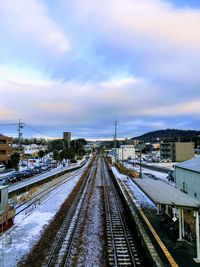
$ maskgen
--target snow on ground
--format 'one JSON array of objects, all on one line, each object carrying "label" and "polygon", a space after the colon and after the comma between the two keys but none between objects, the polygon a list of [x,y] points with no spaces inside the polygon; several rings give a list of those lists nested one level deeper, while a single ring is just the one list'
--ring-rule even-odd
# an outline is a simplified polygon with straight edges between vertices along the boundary
[{"label": "snow on ground", "polygon": [[[160,180],[161,180],[173,186],[174,186],[174,183],[173,182],[168,180],[167,175],[168,177],[168,174],[157,171],[156,171],[142,167],[142,173],[144,176],[144,178],[148,178],[146,174],[145,176],[145,173],[149,173],[154,175],[154,176]],[[135,170],[137,172],[141,171],[139,166],[134,166],[130,164],[124,163],[124,166],[127,168]]]},{"label": "snow on ground", "polygon": [[[155,208],[156,210],[156,206],[145,194],[131,179],[127,178],[127,176],[122,174],[114,167],[112,167],[112,170],[116,178],[122,179],[129,189],[133,194],[135,198],[140,206],[150,208]],[[138,179],[140,179],[139,177]]]},{"label": "snow on ground", "polygon": [[4,249],[4,266],[9,267],[15,267],[20,260],[22,256],[29,252],[31,248],[37,241],[40,237],[41,233],[44,228],[54,216],[62,204],[68,196],[76,184],[81,175],[80,173],[79,175],[68,182],[54,197],[48,199],[45,203],[38,206],[34,212],[19,223],[14,226],[11,230],[5,233],[3,241]]},{"label": "snow on ground", "polygon": [[175,169],[172,167],[178,163],[176,162],[159,162],[157,163],[147,163],[148,165],[153,166],[162,167],[167,168],[171,170]]}]

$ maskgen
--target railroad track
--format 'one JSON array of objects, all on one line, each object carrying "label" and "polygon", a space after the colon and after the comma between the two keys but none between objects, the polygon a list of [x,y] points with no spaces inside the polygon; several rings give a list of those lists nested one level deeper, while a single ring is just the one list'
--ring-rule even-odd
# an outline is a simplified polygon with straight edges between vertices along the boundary
[{"label": "railroad track", "polygon": [[108,172],[107,167],[103,158],[101,158],[101,174],[103,182],[104,192],[104,198],[106,218],[106,224],[107,244],[108,248],[107,250],[108,258],[108,262],[109,266],[134,266],[132,267],[140,266],[144,266],[139,252],[137,247],[138,247],[137,243],[130,229],[126,218],[124,209],[120,199],[118,195],[119,194],[115,188],[113,183],[110,178]]},{"label": "railroad track", "polygon": [[[23,212],[24,211],[28,210],[31,207],[38,203],[41,204],[41,200],[48,196],[50,193],[66,183],[70,180],[77,176],[78,175],[83,173],[83,170],[78,170],[72,175],[63,181],[58,183],[59,184],[54,185],[49,188],[45,189],[34,196],[28,200],[24,202],[23,203],[16,206],[16,216]],[[55,192],[58,193],[58,191]],[[53,193],[52,197],[54,195]]]},{"label": "railroad track", "polygon": [[82,186],[74,201],[74,203],[71,207],[62,225],[48,254],[47,259],[43,266],[47,267],[54,266],[71,266],[70,261],[74,259],[75,255],[75,248],[79,229],[84,207],[87,203],[87,201],[91,187],[92,181],[96,173],[96,161],[91,168],[91,169],[86,182]]}]

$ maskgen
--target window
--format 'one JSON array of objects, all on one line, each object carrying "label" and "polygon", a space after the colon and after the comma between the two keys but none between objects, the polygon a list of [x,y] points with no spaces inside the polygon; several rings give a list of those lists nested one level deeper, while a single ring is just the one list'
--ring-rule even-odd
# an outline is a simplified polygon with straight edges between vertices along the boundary
[{"label": "window", "polygon": [[6,150],[0,150],[0,155],[5,155],[6,154]]}]

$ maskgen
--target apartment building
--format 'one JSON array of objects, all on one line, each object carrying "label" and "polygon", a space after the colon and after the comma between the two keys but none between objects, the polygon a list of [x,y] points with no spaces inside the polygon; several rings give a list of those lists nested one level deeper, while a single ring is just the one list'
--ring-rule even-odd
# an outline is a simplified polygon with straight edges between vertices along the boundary
[{"label": "apartment building", "polygon": [[12,144],[13,138],[5,136],[0,134],[0,162],[6,165],[8,164],[11,158],[11,156],[13,152]]},{"label": "apartment building", "polygon": [[160,148],[160,156],[161,160],[169,160],[173,162],[181,162],[187,160],[188,160],[194,157],[194,151],[195,153],[194,147],[194,143],[192,142],[176,142],[172,143],[168,142],[169,143],[161,143]]}]

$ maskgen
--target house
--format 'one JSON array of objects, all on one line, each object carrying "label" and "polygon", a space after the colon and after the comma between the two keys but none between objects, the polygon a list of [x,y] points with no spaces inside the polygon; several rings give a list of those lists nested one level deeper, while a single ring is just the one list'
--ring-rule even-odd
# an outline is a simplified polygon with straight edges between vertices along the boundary
[{"label": "house", "polygon": [[41,145],[32,144],[30,145],[23,145],[24,151],[24,155],[31,156],[38,156],[38,152],[41,150],[45,151],[46,149],[47,151],[47,146]]}]

